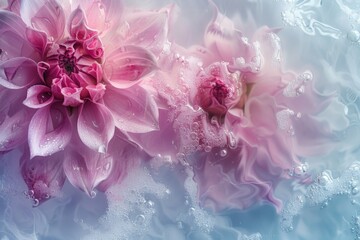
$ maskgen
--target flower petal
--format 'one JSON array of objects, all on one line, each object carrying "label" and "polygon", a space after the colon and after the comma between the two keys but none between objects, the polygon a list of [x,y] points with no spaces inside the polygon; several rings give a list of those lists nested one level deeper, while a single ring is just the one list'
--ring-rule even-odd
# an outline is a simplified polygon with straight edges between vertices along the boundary
[{"label": "flower petal", "polygon": [[34,206],[36,206],[47,200],[60,194],[61,188],[63,187],[65,180],[65,175],[63,169],[63,154],[59,153],[53,155],[48,157],[35,157],[32,159],[29,158],[29,153],[27,150],[21,158],[21,173],[24,180],[29,190],[26,194],[34,200]]},{"label": "flower petal", "polygon": [[79,115],[77,124],[79,137],[83,143],[91,149],[102,153],[106,152],[107,147],[109,142],[114,135],[115,127],[113,118],[110,112],[104,105],[87,101],[82,106]]},{"label": "flower petal", "polygon": [[114,87],[124,89],[122,88],[127,88],[137,83],[140,78],[154,70],[156,67],[156,63],[153,55],[148,51],[143,48],[131,45],[127,45],[119,48],[109,55],[106,60],[104,64],[104,71],[106,78]]},{"label": "flower petal", "polygon": [[27,90],[27,97],[24,101],[23,103],[28,107],[33,108],[41,108],[46,106],[52,103],[54,99],[54,98],[49,87],[42,85],[34,85]]},{"label": "flower petal", "polygon": [[241,53],[243,54],[247,52],[241,51],[241,47],[246,44],[243,42],[241,42],[241,34],[236,30],[233,22],[228,18],[220,13],[217,8],[213,5],[215,13],[212,22],[208,26],[204,36],[204,42],[206,47],[212,50],[212,52],[218,55],[222,60],[230,62],[235,55]]},{"label": "flower petal", "polygon": [[97,185],[108,177],[111,172],[113,163],[113,159],[111,155],[103,153],[95,152],[85,146],[80,142],[72,147],[65,155],[64,168],[65,173],[67,177],[71,184],[87,193],[90,197],[94,197],[94,189]]},{"label": "flower petal", "polygon": [[31,117],[31,112],[27,109],[22,109],[16,113],[12,116],[5,116],[5,120],[0,120],[1,124],[0,125],[0,151],[7,151],[15,148],[26,141],[27,131],[28,133],[28,128]]},{"label": "flower petal", "polygon": [[24,57],[30,57],[34,59],[38,58],[38,56],[30,44],[26,39],[25,33],[26,31],[26,26],[22,19],[17,15],[8,11],[0,10],[0,47],[1,51],[0,56],[3,60],[4,59],[23,56]]},{"label": "flower petal", "polygon": [[0,85],[6,88],[11,89],[21,89],[29,86],[35,83],[40,81],[37,71],[37,64],[32,60],[27,58],[21,57],[17,57],[19,58],[14,58],[0,64]]},{"label": "flower petal", "polygon": [[32,158],[36,156],[48,156],[53,154],[64,149],[64,148],[69,142],[71,138],[72,134],[72,129],[71,124],[67,115],[66,110],[62,105],[58,104],[52,104],[52,105],[39,109],[35,114],[31,120],[29,127],[28,139],[30,150],[30,157]]},{"label": "flower petal", "polygon": [[113,162],[109,176],[97,186],[102,191],[106,191],[110,187],[122,181],[127,175],[129,171],[140,165],[143,160],[147,157],[145,152],[140,150],[140,148],[135,146],[135,145],[126,141],[122,138],[116,136],[110,143],[109,148],[109,153],[113,156],[117,157],[116,161]]},{"label": "flower petal", "polygon": [[47,37],[46,33],[32,29],[28,27],[26,30],[26,35],[27,39],[38,52],[43,56],[45,52],[47,44]]},{"label": "flower petal", "polygon": [[115,120],[115,126],[119,129],[126,132],[141,133],[153,131],[158,129],[159,114],[157,106],[154,100],[147,91],[142,88],[138,86],[131,87],[133,88],[120,90],[113,88],[108,88],[104,98],[105,105],[109,108]]},{"label": "flower petal", "polygon": [[65,15],[63,10],[61,6],[54,0],[41,0],[37,1],[21,1],[21,7],[20,11],[22,19],[30,26],[31,26],[37,30],[44,31],[48,36],[52,37],[54,41],[58,40],[63,35],[65,26]]},{"label": "flower petal", "polygon": [[129,30],[124,33],[124,41],[129,44],[143,47],[153,52],[160,53],[163,49],[164,44],[167,39],[168,27],[168,21],[171,8],[166,8],[156,12],[150,11],[130,13],[126,19],[128,20],[123,24],[127,24],[126,30],[127,29]]},{"label": "flower petal", "polygon": [[81,6],[84,10],[87,18],[89,27],[97,30],[100,32],[106,31],[106,30],[110,29],[118,24],[123,12],[123,5],[122,1],[116,0],[105,0],[95,1],[79,0]]},{"label": "flower petal", "polygon": [[20,15],[20,10],[21,0],[8,0],[8,2],[7,0],[8,4],[6,8],[6,10],[8,10],[17,14]]},{"label": "flower petal", "polygon": [[97,32],[88,28],[86,19],[84,15],[84,13],[80,7],[79,7],[73,11],[70,16],[70,18],[68,22],[68,31],[70,34],[70,36],[81,42],[97,34]]}]

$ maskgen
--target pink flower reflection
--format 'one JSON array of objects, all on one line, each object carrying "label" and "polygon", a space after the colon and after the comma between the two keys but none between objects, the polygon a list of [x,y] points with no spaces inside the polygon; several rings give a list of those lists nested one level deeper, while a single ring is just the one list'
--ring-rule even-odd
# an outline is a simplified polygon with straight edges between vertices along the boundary
[{"label": "pink flower reflection", "polygon": [[[0,76],[1,108],[0,127],[3,131],[0,140],[0,151],[9,151],[24,144],[29,149],[22,159],[22,172],[25,180],[35,199],[41,202],[55,195],[55,191],[51,190],[54,179],[61,178],[56,180],[57,188],[61,188],[64,181],[62,177],[65,174],[72,184],[90,195],[99,184],[105,189],[123,178],[127,164],[115,163],[122,160],[112,155],[120,150],[109,146],[116,144],[120,149],[134,148],[126,139],[124,134],[129,132],[142,133],[158,129],[158,110],[155,102],[147,91],[140,84],[142,78],[156,69],[157,65],[154,55],[166,37],[167,9],[157,12],[144,12],[129,16],[122,14],[123,8],[121,1],[75,1],[58,3],[54,0],[43,0],[35,2],[10,0],[7,9],[0,11]],[[132,150],[132,156],[142,156],[139,150]],[[50,171],[41,170],[45,164]],[[44,187],[38,188],[39,180]],[[147,24],[140,24],[145,20]]]}]

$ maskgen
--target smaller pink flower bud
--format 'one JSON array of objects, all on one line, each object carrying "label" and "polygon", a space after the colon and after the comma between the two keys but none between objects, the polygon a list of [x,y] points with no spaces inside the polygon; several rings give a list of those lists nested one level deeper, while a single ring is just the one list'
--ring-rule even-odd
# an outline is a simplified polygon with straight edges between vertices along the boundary
[{"label": "smaller pink flower bud", "polygon": [[236,87],[236,83],[231,79],[230,74],[227,69],[226,64],[218,63],[214,63],[207,68],[200,75],[198,79],[200,81],[198,91],[196,97],[197,104],[204,110],[212,116],[224,117],[229,108],[233,106],[236,99],[238,95],[233,92]]}]

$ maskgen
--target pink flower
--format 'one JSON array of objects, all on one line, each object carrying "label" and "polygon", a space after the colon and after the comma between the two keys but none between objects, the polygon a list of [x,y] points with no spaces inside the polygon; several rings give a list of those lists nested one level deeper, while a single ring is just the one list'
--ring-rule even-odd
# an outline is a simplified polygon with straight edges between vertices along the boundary
[{"label": "pink flower", "polygon": [[[23,176],[30,190],[34,191],[34,198],[40,201],[45,200],[44,196],[56,196],[49,189],[33,187],[40,181],[51,188],[52,181],[65,173],[70,182],[90,195],[98,185],[112,179],[102,186],[109,186],[122,178],[126,169],[123,165],[115,163],[113,154],[119,149],[109,148],[110,142],[119,143],[118,148],[131,148],[124,134],[149,132],[158,129],[158,108],[150,93],[139,84],[143,77],[157,68],[155,57],[159,47],[166,38],[168,9],[157,12],[143,12],[128,16],[121,14],[123,9],[121,1],[80,1],[63,2],[63,6],[54,0],[41,0],[36,2],[20,1],[9,1],[7,10],[0,10],[0,89],[1,107],[0,129],[3,129],[0,139],[0,151],[8,151],[25,144],[29,149],[29,153],[22,161]],[[41,171],[46,158],[50,160],[46,162],[47,168],[57,171]],[[64,181],[61,178],[57,182],[60,189]],[[139,157],[140,151],[134,151]],[[98,172],[98,167],[102,167],[102,171]],[[59,153],[65,157],[59,158]]]},{"label": "pink flower", "polygon": [[[204,46],[197,46],[185,49],[175,44],[171,44],[171,51],[161,61],[164,72],[156,77],[163,80],[162,84],[156,85],[160,101],[166,106],[161,115],[171,121],[160,120],[160,129],[167,132],[167,145],[168,153],[172,158],[191,166],[194,170],[197,183],[199,199],[204,206],[217,211],[227,208],[246,208],[259,202],[270,202],[280,209],[282,204],[274,195],[275,188],[280,181],[294,177],[306,177],[306,172],[299,158],[315,154],[314,147],[304,141],[307,134],[301,134],[308,129],[317,129],[317,136],[326,136],[328,131],[311,117],[327,105],[330,98],[318,96],[311,86],[312,74],[308,71],[298,74],[282,71],[280,40],[276,34],[278,30],[261,27],[249,39],[236,29],[233,21],[216,11],[215,16],[205,32]],[[143,144],[149,139],[162,139],[166,136],[149,132],[146,137],[135,139],[144,146],[148,152],[154,153],[160,148],[152,144]]]},{"label": "pink flower", "polygon": [[198,78],[200,78],[200,86],[199,84],[197,95],[195,100],[202,109],[208,113],[209,113],[210,117],[217,116],[221,118],[224,117],[229,108],[234,104],[234,100],[236,100],[236,96],[241,94],[234,91],[233,85],[235,84],[229,76],[229,73],[225,64],[215,63],[206,68],[204,72],[201,72]]},{"label": "pink flower", "polygon": [[[204,151],[195,155],[202,160],[194,161],[195,177],[199,185],[199,196],[205,206],[218,210],[231,207],[238,208],[246,208],[260,200],[264,200],[274,204],[279,211],[282,203],[274,197],[274,191],[279,181],[293,176],[302,177],[306,170],[298,157],[313,154],[311,145],[301,146],[302,150],[298,150],[302,135],[297,136],[298,127],[302,125],[302,129],[318,127],[318,136],[324,136],[326,129],[314,121],[309,121],[310,116],[316,113],[329,103],[330,98],[317,96],[311,87],[312,73],[306,72],[299,75],[289,72],[283,72],[281,65],[281,54],[280,43],[275,30],[264,27],[257,30],[251,40],[247,39],[242,33],[235,28],[231,20],[217,12],[215,17],[209,25],[205,34],[205,46],[208,50],[202,56],[203,62],[208,65],[197,77],[197,97],[201,99],[194,98],[193,104],[197,104],[205,111],[206,119],[197,113],[193,115],[193,120],[201,126],[201,134],[196,132],[199,144]],[[217,70],[213,73],[215,65]]]}]

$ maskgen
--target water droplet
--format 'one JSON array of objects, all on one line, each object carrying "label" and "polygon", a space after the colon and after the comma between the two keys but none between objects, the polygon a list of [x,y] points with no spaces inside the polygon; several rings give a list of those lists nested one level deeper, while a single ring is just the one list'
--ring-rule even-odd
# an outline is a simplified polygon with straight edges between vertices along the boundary
[{"label": "water droplet", "polygon": [[189,214],[194,214],[195,213],[195,209],[196,208],[192,207],[190,208],[189,209]]},{"label": "water droplet", "polygon": [[353,195],[355,195],[359,193],[359,189],[356,187],[354,187],[351,192],[352,192]]},{"label": "water droplet", "polygon": [[149,200],[148,202],[147,200],[147,206],[150,207],[154,207],[154,205],[155,205],[153,201]]},{"label": "water droplet", "polygon": [[220,152],[220,156],[223,157],[225,157],[227,154],[228,153],[226,149],[222,149]]},{"label": "water droplet", "polygon": [[304,163],[302,164],[301,164],[298,166],[294,168],[294,173],[299,176],[303,175],[304,174],[307,172],[309,166],[308,163]]},{"label": "water droplet", "polygon": [[92,120],[92,126],[97,129],[98,127],[99,129],[99,125],[96,120]]},{"label": "water droplet", "polygon": [[352,42],[358,42],[360,39],[360,35],[359,31],[355,30],[352,30],[348,32],[347,35],[347,39]]},{"label": "water droplet", "polygon": [[29,190],[28,193],[29,196],[32,197],[34,196],[34,190]]},{"label": "water droplet", "polygon": [[210,122],[211,124],[219,127],[220,126],[218,120],[219,119],[215,116],[212,116],[210,120]]},{"label": "water droplet", "polygon": [[108,171],[109,170],[111,165],[110,162],[107,163],[103,166],[105,167],[103,167],[105,171]]},{"label": "water droplet", "polygon": [[106,153],[106,149],[107,150],[105,145],[101,145],[100,147],[99,145],[98,152],[101,153]]},{"label": "water droplet", "polygon": [[195,123],[192,123],[191,127],[193,128],[191,129],[195,131],[199,129],[199,124],[197,122],[193,122]]},{"label": "water droplet", "polygon": [[35,207],[39,206],[40,203],[38,199],[34,198],[33,201],[33,207]]},{"label": "water droplet", "polygon": [[43,92],[39,94],[38,93],[37,99],[39,103],[40,104],[44,103],[50,99],[52,95],[51,92]]},{"label": "water droplet", "polygon": [[143,224],[145,221],[145,216],[141,214],[139,215],[137,215],[136,218],[136,223],[139,224]]},{"label": "water droplet", "polygon": [[190,137],[192,140],[196,140],[197,138],[197,133],[196,132],[192,132],[190,133]]},{"label": "water droplet", "polygon": [[178,220],[177,224],[176,224],[178,229],[184,229],[184,227],[183,222],[179,221]]},{"label": "water droplet", "polygon": [[294,111],[289,109],[285,109],[276,113],[277,124],[278,124],[279,129],[288,131],[290,134],[293,130],[292,123],[290,117],[294,115]]},{"label": "water droplet", "polygon": [[93,198],[95,198],[97,194],[96,193],[93,189],[90,193],[90,197]]},{"label": "water droplet", "polygon": [[330,170],[326,170],[322,172],[320,176],[319,176],[317,180],[320,185],[325,186],[331,183],[332,183],[333,179],[332,174]]},{"label": "water droplet", "polygon": [[210,152],[212,149],[212,147],[208,145],[206,147],[205,145],[204,151],[206,152]]},{"label": "water droplet", "polygon": [[165,192],[168,196],[169,195],[171,194],[171,191],[168,189],[166,189]]}]

